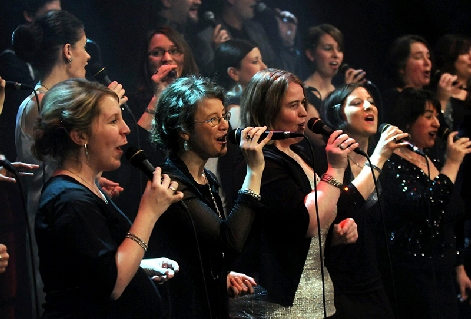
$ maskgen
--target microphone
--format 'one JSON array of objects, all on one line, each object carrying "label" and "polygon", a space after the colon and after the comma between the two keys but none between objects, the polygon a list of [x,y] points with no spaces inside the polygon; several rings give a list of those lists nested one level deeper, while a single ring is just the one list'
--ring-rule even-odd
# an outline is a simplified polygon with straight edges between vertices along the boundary
[{"label": "microphone", "polygon": [[211,27],[216,28],[217,24],[215,20],[215,16],[213,12],[211,11],[206,11],[203,15],[204,20],[208,23]]},{"label": "microphone", "polygon": [[[443,73],[439,70],[436,70],[434,75],[436,83],[438,83],[442,74]],[[458,80],[456,80],[452,82],[452,86],[456,86],[459,83]],[[464,88],[462,84],[459,88],[459,89],[463,90]]]},{"label": "microphone", "polygon": [[[314,117],[309,120],[308,119],[307,127],[313,132],[317,134],[321,134],[328,137],[334,132],[334,130],[328,126],[325,122],[318,118]],[[356,153],[365,157],[369,157],[368,156],[361,148],[358,147],[353,150]]]},{"label": "microphone", "polygon": [[[264,131],[260,136],[259,141],[264,139],[270,132],[274,132],[273,133],[271,140],[280,140],[290,138],[304,137],[305,136],[303,134],[289,131]],[[242,128],[238,128],[234,130],[231,130],[228,134],[228,138],[231,143],[235,144],[239,144],[241,139]]]},{"label": "microphone", "polygon": [[[409,141],[403,139],[401,140],[396,140],[396,143],[406,143],[406,145],[405,147],[414,152],[424,157],[426,157],[425,153],[416,146],[409,142]],[[391,124],[385,123],[384,123],[379,126],[379,131],[382,133],[388,128],[392,125]]]},{"label": "microphone", "polygon": [[[339,67],[338,72],[340,74],[345,75],[346,71],[350,68],[352,68],[347,64],[345,63],[343,64]],[[365,84],[369,85],[373,85],[371,84],[373,83],[365,78],[362,80],[366,80]]]},{"label": "microphone", "polygon": [[17,82],[11,81],[5,81],[6,83],[5,88],[9,89],[22,90],[26,90],[33,91],[34,89],[35,88],[29,85]]},{"label": "microphone", "polygon": [[155,168],[153,166],[149,161],[143,150],[137,148],[135,147],[131,146],[126,150],[125,155],[126,159],[130,162],[130,164],[139,169],[151,180],[153,179],[153,176]]},{"label": "microphone", "polygon": [[[105,68],[98,63],[96,63],[90,66],[90,70],[94,78],[100,83],[106,86],[107,86],[112,82],[109,77]],[[127,103],[122,104],[126,110],[131,114],[133,114]]]},{"label": "microphone", "polygon": [[285,21],[283,22],[288,22],[292,23],[297,24],[297,23],[294,17],[290,16],[281,15],[280,12],[269,7],[263,2],[257,2],[255,9],[258,13],[266,13],[280,18]]},{"label": "microphone", "polygon": [[0,166],[2,166],[9,171],[13,173],[16,173],[16,170],[11,163],[5,157],[5,156],[0,154]]}]

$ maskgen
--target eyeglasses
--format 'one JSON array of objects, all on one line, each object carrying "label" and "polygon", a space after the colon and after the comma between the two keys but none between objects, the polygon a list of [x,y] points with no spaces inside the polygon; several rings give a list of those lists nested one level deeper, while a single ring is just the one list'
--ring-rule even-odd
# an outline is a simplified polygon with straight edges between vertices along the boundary
[{"label": "eyeglasses", "polygon": [[177,57],[183,54],[178,48],[172,48],[167,50],[161,49],[155,49],[149,52],[148,51],[148,55],[153,57],[160,58],[164,56],[167,52],[173,57]]},{"label": "eyeglasses", "polygon": [[214,127],[220,124],[221,120],[223,119],[228,122],[229,121],[231,117],[231,113],[229,112],[226,113],[226,114],[221,117],[214,117],[210,119],[203,121],[195,121],[196,124],[203,124],[208,123],[213,127]]}]

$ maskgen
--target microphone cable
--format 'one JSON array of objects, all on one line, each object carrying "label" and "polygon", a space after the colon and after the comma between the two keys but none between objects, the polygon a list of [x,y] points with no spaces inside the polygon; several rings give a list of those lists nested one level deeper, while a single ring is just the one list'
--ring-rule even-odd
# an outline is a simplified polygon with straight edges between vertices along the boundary
[{"label": "microphone cable", "polygon": [[[314,191],[314,196],[316,216],[317,223],[318,239],[318,243],[320,255],[320,266],[322,285],[322,301],[324,316],[324,318],[327,318],[325,287],[324,259],[323,249],[322,243],[320,222],[318,202],[317,189],[317,181],[316,174],[314,170],[314,166],[313,164],[314,179],[313,177]],[[312,163],[314,163],[314,152],[311,141],[305,136],[304,137],[309,146],[310,156],[311,154]]]}]

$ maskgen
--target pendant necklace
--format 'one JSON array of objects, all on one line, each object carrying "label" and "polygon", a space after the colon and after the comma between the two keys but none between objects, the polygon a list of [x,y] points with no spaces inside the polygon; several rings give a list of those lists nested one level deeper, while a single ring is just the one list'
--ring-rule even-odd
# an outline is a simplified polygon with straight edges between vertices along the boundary
[{"label": "pendant necklace", "polygon": [[362,170],[365,165],[361,165],[355,161],[349,156],[347,156],[350,161],[354,163],[352,164],[354,164],[360,168],[361,168]]},{"label": "pendant necklace", "polygon": [[[77,177],[81,180],[86,184],[87,188],[90,187],[90,189],[95,195],[99,195],[93,190],[93,188],[87,181],[77,174],[73,173],[73,172],[66,168],[64,169],[73,175]],[[101,198],[107,205],[108,203],[108,201],[105,196],[97,186],[97,188],[98,192]]]},{"label": "pendant necklace", "polygon": [[213,202],[217,211],[218,216],[222,219],[222,216],[211,190],[211,187],[207,178],[204,172],[202,174],[205,180],[205,184],[208,185],[208,188]]}]

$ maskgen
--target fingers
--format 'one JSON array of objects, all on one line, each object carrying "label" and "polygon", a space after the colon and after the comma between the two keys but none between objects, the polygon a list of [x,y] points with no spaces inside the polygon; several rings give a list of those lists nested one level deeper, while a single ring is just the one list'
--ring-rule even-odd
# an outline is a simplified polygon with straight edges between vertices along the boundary
[{"label": "fingers", "polygon": [[0,245],[0,273],[6,272],[5,271],[6,267],[8,266],[9,254],[7,253],[7,249],[5,245],[1,244]]},{"label": "fingers", "polygon": [[264,126],[262,127],[248,127],[243,130],[242,129],[241,136],[240,146],[241,148],[248,145],[250,145],[251,146],[261,144],[262,147],[268,143],[271,139],[273,132],[270,132],[266,137],[261,140],[260,139],[263,133],[265,133],[267,128],[268,127]]}]

